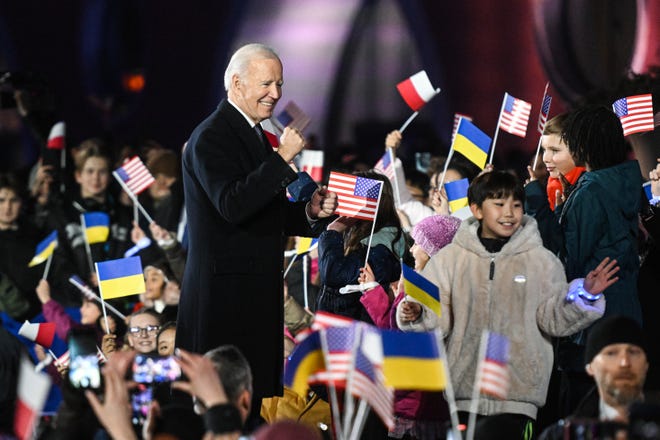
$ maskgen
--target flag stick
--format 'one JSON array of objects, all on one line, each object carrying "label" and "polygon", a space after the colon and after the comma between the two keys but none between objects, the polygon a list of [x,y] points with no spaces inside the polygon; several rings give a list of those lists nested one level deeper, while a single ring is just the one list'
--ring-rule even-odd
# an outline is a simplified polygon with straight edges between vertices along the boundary
[{"label": "flag stick", "polygon": [[[101,302],[103,315],[105,321],[106,333],[106,334],[110,334],[109,328],[109,324],[107,318],[107,314],[105,304],[105,300],[103,300],[103,296],[102,291],[101,284],[99,281],[99,288],[100,296],[102,300]],[[98,271],[98,263],[95,263],[95,267],[96,271],[97,279],[100,279]]]},{"label": "flag stick", "polygon": [[459,422],[458,415],[458,411],[455,400],[451,378],[447,362],[446,352],[444,347],[442,331],[438,328],[435,332],[436,340],[437,345],[441,359],[443,359],[442,365],[443,371],[444,369],[446,383],[445,392],[446,399],[448,403],[450,412],[450,418],[452,425],[452,429],[455,440],[461,440],[462,436],[458,428]]},{"label": "flag stick", "polygon": [[308,287],[308,270],[309,254],[307,253],[303,255],[303,281],[304,301],[305,309],[309,310]]},{"label": "flag stick", "polygon": [[367,264],[370,251],[371,244],[374,232],[380,201],[381,196],[383,187],[383,183],[381,182],[379,186],[379,190],[378,199],[376,207],[376,211],[374,217],[372,221],[372,227],[371,232],[369,238],[367,249],[365,260],[365,264],[364,266],[365,268]]},{"label": "flag stick", "polygon": [[134,203],[133,206],[133,219],[136,224],[139,223],[139,210],[137,204]]},{"label": "flag stick", "polygon": [[[52,363],[53,361],[51,357],[46,357],[41,361],[35,365],[34,370],[36,372],[40,372],[46,367]],[[55,356],[54,355],[51,351],[51,356]]]},{"label": "flag stick", "polygon": [[444,184],[445,177],[450,161],[453,156],[454,150],[453,145],[452,143],[452,147],[450,149],[449,154],[447,158],[441,175],[441,179],[439,183],[437,185],[437,190],[440,191],[440,190]]},{"label": "flag stick", "polygon": [[[76,280],[72,277],[70,277],[69,282],[78,288],[86,297],[91,299],[99,303],[105,302],[100,298],[88,287],[83,284],[81,284]],[[105,306],[123,320],[125,320],[126,316],[117,310],[115,307],[110,304],[106,303]]]},{"label": "flag stick", "polygon": [[53,256],[53,254],[51,253],[48,258],[46,262],[46,264],[42,278],[44,280],[46,280],[47,279],[51,264]]},{"label": "flag stick", "polygon": [[355,377],[355,362],[358,350],[360,345],[362,332],[362,326],[358,326],[355,327],[355,332],[351,351],[350,364],[347,375],[345,392],[344,415],[344,437],[348,438],[350,434],[350,428],[351,426],[350,421],[352,420],[355,408],[355,401],[351,393]]},{"label": "flag stick", "polygon": [[358,440],[361,433],[364,427],[368,413],[369,406],[365,399],[360,399],[358,410],[355,418],[353,422],[353,426],[352,430],[350,434],[349,440],[353,439]]},{"label": "flag stick", "polygon": [[296,259],[298,255],[299,254],[294,254],[292,259],[291,260],[284,273],[283,278],[286,278],[287,275],[292,266]]},{"label": "flag stick", "polygon": [[49,347],[47,350],[48,352],[52,357],[55,361],[57,361],[57,357],[54,353]]},{"label": "flag stick", "polygon": [[84,214],[80,214],[80,221],[82,228],[84,241],[85,245],[85,249],[90,270],[90,274],[94,272],[94,265],[92,260],[91,249],[86,232],[86,224],[84,216]]},{"label": "flag stick", "polygon": [[392,147],[388,147],[387,152],[390,158],[390,162],[394,176],[393,183],[394,181],[394,185],[395,203],[398,208],[401,204],[399,189],[399,183],[397,177],[397,172],[395,164],[395,158],[396,156]]},{"label": "flag stick", "polygon": [[[63,176],[66,172],[66,149],[67,148],[63,147],[60,154],[60,168]],[[66,187],[64,182],[63,179],[60,183],[60,192],[63,193],[66,191]]]},{"label": "flag stick", "polygon": [[500,113],[499,114],[498,121],[495,133],[493,139],[492,148],[491,146],[490,156],[488,164],[492,164],[494,155],[495,148],[499,132],[501,117],[505,106],[506,100],[508,93],[505,93],[501,107]]},{"label": "flag stick", "polygon": [[[334,426],[336,438],[339,440],[343,440],[344,438],[341,423],[341,415],[339,411],[337,392],[334,383],[334,381],[331,377],[328,384],[330,398],[331,410],[333,414],[332,418]],[[328,353],[327,338],[325,328],[320,331],[320,340],[326,366],[328,363]]]},{"label": "flag stick", "polygon": [[138,202],[137,197],[126,185],[119,175],[113,170],[113,175],[120,185],[129,196],[133,202],[143,214],[149,223],[153,223],[154,221],[141,204]]},{"label": "flag stick", "polygon": [[408,126],[417,116],[419,112],[417,111],[415,111],[404,123],[399,130],[400,133],[404,133],[403,132]]},{"label": "flag stick", "polygon": [[485,329],[482,334],[479,351],[479,362],[477,366],[477,370],[474,383],[469,417],[466,440],[472,440],[474,437],[478,407],[480,392],[480,386],[482,379],[482,371],[481,365],[485,357],[487,340],[488,335]]},{"label": "flag stick", "polygon": [[541,149],[541,145],[542,135],[539,139],[537,147],[534,161],[532,169],[533,172],[535,172],[536,167],[540,150]]}]

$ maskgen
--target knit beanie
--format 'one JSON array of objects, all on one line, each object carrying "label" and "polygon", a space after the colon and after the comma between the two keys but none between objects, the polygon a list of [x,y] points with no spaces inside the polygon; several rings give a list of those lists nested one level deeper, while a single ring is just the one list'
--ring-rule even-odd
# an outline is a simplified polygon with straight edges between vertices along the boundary
[{"label": "knit beanie", "polygon": [[585,357],[585,361],[588,365],[596,355],[597,356],[604,347],[613,344],[623,343],[635,345],[640,347],[646,352],[646,347],[641,327],[636,321],[628,317],[622,316],[609,316],[598,321],[589,332],[586,344]]},{"label": "knit beanie", "polygon": [[431,257],[442,248],[451,242],[462,221],[458,217],[443,215],[434,215],[423,219],[414,226],[412,230],[411,235],[417,245],[419,246]]}]

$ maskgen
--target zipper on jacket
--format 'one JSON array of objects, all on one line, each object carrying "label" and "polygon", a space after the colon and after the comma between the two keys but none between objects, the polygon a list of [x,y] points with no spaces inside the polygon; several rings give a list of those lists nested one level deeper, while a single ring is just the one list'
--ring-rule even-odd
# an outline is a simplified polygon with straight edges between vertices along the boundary
[{"label": "zipper on jacket", "polygon": [[491,257],[490,268],[489,276],[489,280],[493,280],[494,276],[495,265],[494,262],[494,257]]}]

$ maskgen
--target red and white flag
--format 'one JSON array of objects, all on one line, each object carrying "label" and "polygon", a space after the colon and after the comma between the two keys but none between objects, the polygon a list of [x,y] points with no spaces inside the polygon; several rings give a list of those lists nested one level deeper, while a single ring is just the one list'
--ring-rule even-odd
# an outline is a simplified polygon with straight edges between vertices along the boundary
[{"label": "red and white flag", "polygon": [[453,144],[454,140],[458,127],[459,123],[461,119],[465,119],[471,122],[473,122],[473,117],[466,114],[459,113],[455,113],[454,116],[453,126],[452,131],[451,139]]},{"label": "red and white flag", "polygon": [[20,328],[18,334],[46,348],[51,348],[55,335],[55,323],[31,323],[26,320]]},{"label": "red and white flag", "polygon": [[396,86],[403,99],[413,111],[417,111],[422,107],[437,94],[439,90],[436,90],[431,83],[426,72],[423,70],[401,82]]},{"label": "red and white flag", "polygon": [[32,433],[46,401],[50,388],[51,381],[47,375],[35,371],[34,366],[26,357],[22,357],[19,370],[16,405],[14,419],[14,432],[17,437],[22,440],[32,438]]},{"label": "red and white flag", "polygon": [[55,123],[51,129],[48,139],[47,144],[47,149],[62,150],[65,148],[65,123],[62,121],[58,121],[60,122]]},{"label": "red and white flag", "polygon": [[266,119],[260,122],[264,133],[273,150],[277,150],[279,146],[279,139],[278,132],[281,132],[270,119]]},{"label": "red and white flag", "polygon": [[383,183],[382,181],[335,172],[331,172],[330,178],[328,184],[328,190],[337,193],[338,199],[338,205],[336,210],[336,214],[366,220],[374,220],[377,214],[378,205]]},{"label": "red and white flag", "polygon": [[520,137],[525,137],[531,110],[531,104],[523,100],[515,98],[507,93],[505,93],[504,101],[502,111],[500,115],[499,128],[507,132]]},{"label": "red and white flag", "polygon": [[614,102],[613,106],[613,110],[620,120],[623,128],[624,136],[636,133],[650,131],[654,131],[654,124],[653,103],[651,94],[638,95],[622,98]]},{"label": "red and white flag", "polygon": [[155,180],[150,172],[137,155],[132,158],[124,162],[124,164],[113,172],[116,178],[125,184],[125,185],[133,194],[137,195],[149,187]]},{"label": "red and white flag", "polygon": [[351,326],[355,321],[349,318],[339,315],[334,314],[327,312],[321,311],[317,311],[314,315],[313,320],[311,324],[311,329],[315,331],[332,327],[342,327]]},{"label": "red and white flag", "polygon": [[310,150],[304,149],[301,153],[300,165],[301,171],[306,172],[310,175],[312,179],[318,183],[322,181],[323,177],[324,152],[319,150]]}]

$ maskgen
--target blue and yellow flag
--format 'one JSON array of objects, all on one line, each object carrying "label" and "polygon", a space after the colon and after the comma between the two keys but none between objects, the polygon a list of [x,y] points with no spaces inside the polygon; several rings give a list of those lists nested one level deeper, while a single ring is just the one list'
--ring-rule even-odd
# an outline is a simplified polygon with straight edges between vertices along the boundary
[{"label": "blue and yellow flag", "polygon": [[448,200],[450,210],[453,213],[464,207],[468,206],[468,192],[469,182],[467,178],[464,178],[459,180],[445,183],[444,185]]},{"label": "blue and yellow flag", "polygon": [[444,360],[441,356],[434,333],[423,333],[381,330],[384,357],[383,370],[387,384],[397,389],[405,389],[435,391],[444,390],[446,386],[446,380]]},{"label": "blue and yellow flag", "polygon": [[486,163],[491,144],[491,138],[474,125],[474,124],[465,118],[461,118],[453,143],[452,148],[463,155],[482,169],[483,169]]},{"label": "blue and yellow flag", "polygon": [[439,288],[433,283],[420,274],[416,272],[412,268],[402,263],[402,272],[404,280],[404,289],[405,293],[426,306],[439,316],[441,315],[441,308]]},{"label": "blue and yellow flag", "polygon": [[104,300],[136,294],[143,293],[146,291],[140,256],[132,257],[96,263],[96,266],[101,296]]},{"label": "blue and yellow flag", "polygon": [[296,347],[290,356],[285,367],[284,376],[284,385],[294,391],[301,396],[306,396],[308,388],[308,380],[310,376],[325,369],[325,363],[321,345],[319,332],[313,332],[301,342]]},{"label": "blue and yellow flag", "polygon": [[32,267],[40,264],[48,259],[53,253],[58,243],[57,231],[55,230],[47,236],[44,240],[39,243],[36,248],[35,255],[29,263],[27,267]]},{"label": "blue and yellow flag", "polygon": [[318,246],[318,238],[302,237],[298,237],[298,242],[296,248],[296,254],[300,255],[311,251]]},{"label": "blue and yellow flag", "polygon": [[87,242],[90,244],[98,243],[107,241],[110,229],[110,219],[108,214],[104,212],[90,212],[81,214],[81,222]]}]

